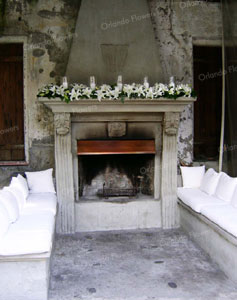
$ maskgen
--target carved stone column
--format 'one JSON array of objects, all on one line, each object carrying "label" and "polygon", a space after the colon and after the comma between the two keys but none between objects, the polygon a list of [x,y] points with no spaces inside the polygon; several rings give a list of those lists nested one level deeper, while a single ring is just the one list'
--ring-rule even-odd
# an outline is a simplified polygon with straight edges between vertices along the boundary
[{"label": "carved stone column", "polygon": [[58,212],[56,228],[58,233],[74,233],[75,229],[74,222],[74,203],[73,170],[72,156],[71,141],[71,128],[70,113],[54,113],[55,135],[55,153],[56,173],[57,193],[59,209]]},{"label": "carved stone column", "polygon": [[176,112],[164,112],[163,129],[163,150],[162,154],[161,187],[162,209],[162,227],[165,229],[174,228],[179,226],[179,219],[177,203],[177,195],[176,197],[177,189],[177,135],[179,124],[180,117],[180,113]]}]

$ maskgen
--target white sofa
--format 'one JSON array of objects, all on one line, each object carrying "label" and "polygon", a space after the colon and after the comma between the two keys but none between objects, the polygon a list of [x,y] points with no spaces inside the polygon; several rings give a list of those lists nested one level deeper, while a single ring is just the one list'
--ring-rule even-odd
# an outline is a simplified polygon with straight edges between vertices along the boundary
[{"label": "white sofa", "polygon": [[[54,237],[57,202],[56,194],[51,182],[51,186],[48,190],[48,184],[43,185],[41,180],[28,190],[29,180],[27,181],[20,175],[12,179],[11,185],[0,190],[0,300],[44,300],[48,299],[49,274],[50,268],[50,259],[52,251]],[[38,184],[42,186],[40,192],[35,188]],[[32,179],[36,172],[29,174],[29,179]],[[50,176],[45,176],[45,180],[52,180]],[[52,174],[52,171],[48,172],[42,174]],[[51,192],[44,192],[49,190]]]},{"label": "white sofa", "polygon": [[[209,254],[214,261],[216,261],[229,278],[237,282],[237,178],[232,178],[224,173],[216,173],[213,169],[209,169],[204,175],[200,175],[201,169],[198,170],[194,168],[187,169],[181,169],[183,177],[184,187],[178,188],[177,195],[179,200],[180,216],[180,223],[182,228]],[[199,172],[198,176],[195,175]],[[188,183],[186,180],[188,177]]]}]

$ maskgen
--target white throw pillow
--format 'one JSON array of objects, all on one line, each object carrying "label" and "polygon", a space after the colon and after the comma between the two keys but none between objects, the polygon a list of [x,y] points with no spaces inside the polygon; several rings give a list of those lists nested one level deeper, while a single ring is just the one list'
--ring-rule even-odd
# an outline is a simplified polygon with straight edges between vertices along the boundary
[{"label": "white throw pillow", "polygon": [[23,194],[23,195],[26,201],[27,196],[28,198],[29,191],[26,179],[24,179],[19,173],[17,177],[13,177],[11,181],[10,186],[14,186],[19,188]]},{"label": "white throw pillow", "polygon": [[22,175],[18,174],[17,178],[19,181],[21,185],[23,192],[24,196],[27,198],[29,194],[29,190],[26,178],[25,179]]},{"label": "white throw pillow", "polygon": [[17,186],[11,185],[9,187],[5,187],[4,190],[7,191],[8,191],[14,195],[17,200],[18,205],[19,209],[19,212],[21,212],[21,210],[22,210],[24,206],[26,201],[21,189]]},{"label": "white throw pillow", "polygon": [[10,225],[10,220],[9,215],[5,207],[1,202],[0,204],[0,241],[3,236],[4,236],[8,229]]},{"label": "white throw pillow", "polygon": [[214,169],[211,168],[207,170],[207,171],[204,175],[200,188],[202,191],[210,195],[212,195],[215,193],[219,179],[221,175],[221,173],[217,173]]},{"label": "white throw pillow", "polygon": [[180,167],[182,176],[183,183],[183,187],[186,188],[199,188],[201,184],[205,171],[205,166],[202,166],[198,167]]},{"label": "white throw pillow", "polygon": [[25,172],[27,179],[28,184],[30,191],[30,193],[55,193],[55,189],[54,187],[52,174],[53,170],[52,168],[47,170],[34,172]]},{"label": "white throw pillow", "polygon": [[237,178],[233,178],[224,173],[221,173],[221,174],[216,190],[215,195],[219,198],[227,202],[230,202],[233,195],[235,189],[237,185]]},{"label": "white throw pillow", "polygon": [[233,207],[237,208],[237,185],[236,187],[233,194],[231,199],[231,203],[230,203]]},{"label": "white throw pillow", "polygon": [[10,218],[10,222],[14,223],[18,218],[19,216],[19,208],[18,203],[16,198],[12,193],[5,189],[4,189],[0,191],[0,202],[4,205],[8,212]]}]

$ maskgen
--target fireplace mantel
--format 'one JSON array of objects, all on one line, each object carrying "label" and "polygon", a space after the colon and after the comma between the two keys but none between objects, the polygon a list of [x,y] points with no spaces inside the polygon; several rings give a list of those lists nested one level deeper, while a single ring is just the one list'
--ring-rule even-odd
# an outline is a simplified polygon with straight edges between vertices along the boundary
[{"label": "fireplace mantel", "polygon": [[[115,121],[131,122],[135,115],[143,122],[162,122],[162,153],[161,166],[155,166],[155,178],[160,174],[161,181],[160,186],[160,198],[155,191],[154,199],[161,202],[161,223],[163,228],[174,228],[179,226],[179,218],[176,193],[177,191],[177,135],[180,119],[180,113],[184,110],[186,105],[191,104],[197,99],[193,98],[181,97],[175,100],[165,98],[153,99],[155,100],[147,99],[126,100],[122,104],[120,100],[103,100],[100,102],[94,99],[81,100],[68,103],[63,102],[58,98],[53,99],[43,98],[37,100],[51,109],[54,114],[56,178],[59,209],[57,220],[57,232],[62,233],[71,233],[75,232],[76,223],[75,216],[75,189],[72,146],[72,117],[83,118],[92,121],[101,122],[106,114],[108,120]],[[158,184],[156,179],[154,179],[154,185]],[[153,119],[154,115],[160,116]]]},{"label": "fireplace mantel", "polygon": [[180,97],[175,100],[173,99],[162,98],[156,99],[125,99],[123,104],[120,100],[103,100],[100,102],[95,99],[82,99],[68,103],[63,102],[60,98],[49,99],[47,98],[38,98],[39,102],[43,103],[53,111],[53,113],[104,113],[123,113],[130,112],[134,113],[145,112],[149,113],[150,112],[154,113],[163,112],[182,112],[186,105],[193,103],[197,98]]}]

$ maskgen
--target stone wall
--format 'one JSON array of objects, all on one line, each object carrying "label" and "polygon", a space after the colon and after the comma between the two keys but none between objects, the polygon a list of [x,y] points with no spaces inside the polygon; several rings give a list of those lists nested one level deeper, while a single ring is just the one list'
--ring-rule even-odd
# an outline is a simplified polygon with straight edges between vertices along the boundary
[{"label": "stone wall", "polygon": [[[29,170],[38,170],[54,166],[54,144],[52,115],[50,111],[36,101],[36,96],[38,88],[47,83],[58,81],[65,73],[71,46],[72,38],[77,36],[74,32],[77,17],[80,4],[80,0],[7,0],[5,13],[0,15],[4,17],[5,23],[1,39],[7,40],[9,36],[27,36],[26,50],[27,54],[27,83],[25,97],[25,103],[27,119],[26,129],[29,146],[29,165],[25,167],[0,167],[0,185],[5,184],[14,172]],[[167,82],[171,74],[179,81],[192,83],[192,43],[203,40],[208,44],[221,38],[221,14],[219,4],[196,1],[164,1],[152,0],[148,2],[151,13],[155,36],[160,52],[163,76]],[[182,119],[179,136],[179,158],[186,162],[190,162],[192,158],[193,128],[193,113],[190,106],[182,115]]]},{"label": "stone wall", "polygon": [[[177,81],[188,83],[193,83],[193,55],[192,50],[193,44],[206,45],[220,45],[222,29],[221,14],[221,8],[219,3],[209,3],[206,1],[181,1],[177,0],[173,1],[148,0],[150,7],[154,30],[155,30],[155,37],[159,46],[164,77],[167,83],[170,76],[174,76]],[[190,163],[192,160],[193,138],[193,110],[190,105],[181,116],[181,120],[178,139],[178,152],[179,160],[185,163]]]},{"label": "stone wall", "polygon": [[28,119],[26,126],[26,135],[29,145],[29,165],[16,167],[0,167],[0,186],[7,183],[11,175],[15,172],[21,172],[25,170],[37,170],[54,167],[54,138],[53,117],[52,113],[41,104],[37,103],[36,95],[39,87],[45,84],[57,82],[61,76],[65,74],[71,43],[73,37],[76,19],[80,5],[80,0],[53,0],[49,1],[45,0],[7,0],[4,18],[5,24],[3,34],[0,38],[4,42],[11,36],[17,36],[19,40],[23,37],[27,36],[27,43],[25,46],[27,57],[26,65],[27,71],[27,86],[25,92],[25,112]]}]

